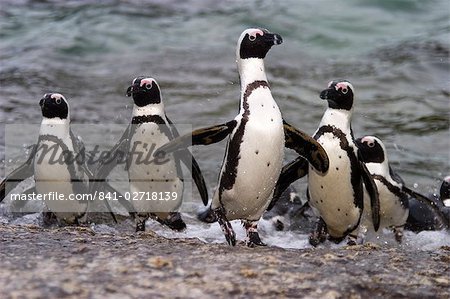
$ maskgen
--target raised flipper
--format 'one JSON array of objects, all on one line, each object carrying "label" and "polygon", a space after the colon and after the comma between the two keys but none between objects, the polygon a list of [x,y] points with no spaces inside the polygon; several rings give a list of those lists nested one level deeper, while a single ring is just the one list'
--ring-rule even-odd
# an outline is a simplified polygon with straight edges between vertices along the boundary
[{"label": "raised flipper", "polygon": [[360,168],[364,184],[367,191],[369,195],[372,213],[372,220],[374,227],[374,231],[378,231],[380,224],[380,206],[379,195],[377,187],[371,175],[366,166],[363,162],[359,162],[360,164]]},{"label": "raised flipper", "polygon": [[[192,177],[199,191],[203,204],[207,207],[208,201],[208,193],[205,181],[199,166],[197,162],[191,153],[188,149],[185,149],[176,154],[176,158],[180,159],[188,168],[191,172]],[[176,138],[180,137],[178,131],[166,114],[166,118],[172,129],[173,136]]]},{"label": "raised flipper", "polygon": [[195,130],[192,133],[184,135],[174,139],[161,147],[155,152],[154,156],[159,155],[162,153],[169,153],[183,149],[188,147],[192,145],[207,145],[219,142],[227,137],[232,131],[236,125],[236,120],[233,120],[224,124]]},{"label": "raised flipper", "polygon": [[[133,125],[129,125],[123,134],[120,139],[109,152],[107,156],[102,158],[99,162],[95,170],[93,170],[93,177],[90,186],[90,191],[92,194],[96,192],[103,189],[99,186],[103,184],[106,185],[107,178],[111,171],[117,166],[119,161],[124,159],[128,155],[129,147],[129,139],[132,133],[134,127]],[[106,186],[102,188],[107,188]]]},{"label": "raised flipper", "polygon": [[329,160],[327,154],[323,148],[315,139],[292,126],[283,120],[284,129],[285,135],[285,146],[296,151],[299,155],[305,158],[315,169],[321,173],[327,172],[329,167]]},{"label": "raised flipper", "polygon": [[444,206],[443,205],[440,201],[434,201],[410,189],[404,186],[403,186],[402,190],[410,196],[430,207],[439,219],[439,220],[448,230],[450,227],[450,220],[446,216],[441,210],[438,205]]},{"label": "raised flipper", "polygon": [[308,161],[301,157],[298,158],[285,165],[282,169],[279,178],[275,187],[273,196],[272,200],[267,209],[267,210],[271,210],[274,206],[282,194],[292,183],[308,174],[309,165]]},{"label": "raised flipper", "polygon": [[20,166],[3,179],[3,180],[0,184],[0,202],[2,202],[5,197],[10,192],[21,182],[26,179],[30,177],[34,174],[34,158],[37,149],[37,145],[34,145],[31,152],[29,157],[25,163]]}]

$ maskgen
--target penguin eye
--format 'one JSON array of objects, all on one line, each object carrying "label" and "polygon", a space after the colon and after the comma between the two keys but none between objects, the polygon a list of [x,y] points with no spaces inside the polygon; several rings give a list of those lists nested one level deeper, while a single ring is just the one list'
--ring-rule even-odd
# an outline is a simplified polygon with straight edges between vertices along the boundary
[{"label": "penguin eye", "polygon": [[371,148],[373,148],[375,145],[375,143],[373,142],[368,142],[368,146]]},{"label": "penguin eye", "polygon": [[251,41],[255,41],[256,40],[256,36],[250,35],[249,36],[249,40]]},{"label": "penguin eye", "polygon": [[149,90],[152,88],[152,84],[148,83],[146,83],[145,86],[146,89]]},{"label": "penguin eye", "polygon": [[348,93],[348,89],[346,88],[342,88],[341,92],[344,94],[347,94]]},{"label": "penguin eye", "polygon": [[54,101],[58,104],[62,103],[61,102],[61,99],[59,98],[58,98]]}]

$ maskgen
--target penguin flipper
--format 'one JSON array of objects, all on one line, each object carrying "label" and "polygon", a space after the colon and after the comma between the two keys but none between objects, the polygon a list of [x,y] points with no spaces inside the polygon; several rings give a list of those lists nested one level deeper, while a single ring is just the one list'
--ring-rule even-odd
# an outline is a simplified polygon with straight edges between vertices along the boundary
[{"label": "penguin flipper", "polygon": [[[128,156],[129,146],[129,140],[133,129],[135,129],[135,126],[129,125],[119,140],[108,153],[108,154],[99,161],[97,166],[94,172],[94,176],[95,182],[100,182],[104,182],[109,174],[118,164],[118,162]],[[92,184],[96,187],[98,187],[97,184]]]},{"label": "penguin flipper", "polygon": [[283,120],[283,123],[285,135],[285,146],[296,151],[300,155],[306,159],[318,172],[323,173],[327,172],[329,167],[329,160],[327,154],[323,148],[314,138],[299,130],[294,127]]},{"label": "penguin flipper", "polygon": [[201,197],[204,206],[207,206],[209,198],[208,197],[208,193],[205,181],[200,168],[196,160],[188,149],[184,149],[174,153],[176,157],[182,161],[190,171],[193,179],[196,185]]},{"label": "penguin flipper", "polygon": [[362,176],[365,187],[369,195],[372,213],[372,220],[374,227],[374,231],[378,231],[380,224],[380,206],[379,195],[377,187],[369,171],[366,166],[363,162],[359,162]]},{"label": "penguin flipper", "polygon": [[[21,165],[2,180],[0,184],[0,202],[2,202],[5,197],[10,192],[21,182],[26,179],[30,177],[34,174],[34,167],[33,163],[37,148],[37,145],[34,145],[29,157],[26,162]],[[7,186],[5,186],[8,185],[8,189]]]},{"label": "penguin flipper", "polygon": [[298,157],[298,158],[285,165],[282,169],[274,190],[274,193],[271,201],[267,209],[269,211],[272,209],[282,194],[292,183],[308,174],[309,162],[302,157]]},{"label": "penguin flipper", "polygon": [[236,125],[236,120],[233,120],[224,124],[194,130],[192,133],[183,135],[172,140],[158,149],[155,153],[154,156],[161,154],[162,152],[166,153],[170,153],[187,147],[193,145],[207,145],[219,142],[227,137],[232,131]]},{"label": "penguin flipper", "polygon": [[403,186],[402,190],[410,196],[416,199],[426,205],[430,207],[439,219],[439,220],[448,230],[450,227],[450,221],[441,210],[438,205],[444,206],[443,205],[440,201],[434,201],[421,194],[414,191],[404,186]]}]

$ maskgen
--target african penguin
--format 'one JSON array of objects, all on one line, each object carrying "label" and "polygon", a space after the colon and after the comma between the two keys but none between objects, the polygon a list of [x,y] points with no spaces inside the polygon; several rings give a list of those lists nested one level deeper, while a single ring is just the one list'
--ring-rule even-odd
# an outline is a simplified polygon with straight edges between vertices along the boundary
[{"label": "african penguin", "polygon": [[26,162],[4,179],[0,185],[0,201],[16,186],[25,179],[34,175],[35,186],[23,193],[30,193],[35,192],[42,195],[56,193],[64,196],[64,200],[45,200],[44,202],[48,210],[56,216],[60,224],[77,224],[80,220],[84,222],[88,206],[87,201],[73,200],[68,200],[72,194],[87,194],[89,190],[89,179],[92,175],[86,164],[84,144],[72,132],[70,126],[70,114],[69,105],[65,97],[58,93],[46,93],[39,103],[43,116],[40,128],[38,141]]},{"label": "african penguin", "polygon": [[[408,217],[409,207],[408,195],[403,190],[404,181],[396,174],[395,174],[389,164],[386,148],[379,138],[372,136],[366,136],[356,140],[356,144],[360,152],[360,157],[365,164],[376,184],[378,189],[380,205],[380,228],[392,228],[397,242],[401,243],[405,224]],[[371,211],[367,196],[365,196],[364,215],[360,225],[362,234],[367,229],[371,227],[371,218],[370,220]]]},{"label": "african penguin", "polygon": [[355,244],[356,238],[356,229],[359,224],[364,204],[364,187],[368,190],[372,211],[372,216],[375,230],[378,230],[379,220],[378,208],[379,204],[376,186],[367,169],[358,156],[358,150],[355,144],[351,127],[351,119],[354,101],[354,89],[351,83],[346,80],[336,80],[329,83],[327,88],[320,93],[320,98],[328,101],[328,108],[324,114],[314,137],[328,154],[329,162],[329,170],[324,174],[319,172],[308,164],[301,157],[296,159],[284,166],[276,186],[273,198],[269,208],[273,206],[285,188],[298,179],[308,174],[308,187],[307,194],[311,208],[320,216],[316,229],[310,236],[310,242],[314,247],[326,239],[327,235],[330,240],[340,242],[349,234],[349,244]]},{"label": "african penguin", "polygon": [[328,162],[326,154],[320,146],[310,137],[287,124],[283,119],[280,110],[271,93],[264,66],[264,58],[272,46],[282,44],[281,36],[262,29],[251,28],[242,32],[237,44],[236,54],[241,86],[240,110],[235,119],[224,124],[196,130],[190,134],[178,138],[161,148],[160,151],[169,152],[192,145],[206,145],[218,142],[229,136],[225,154],[218,181],[218,186],[212,200],[211,207],[215,214],[229,244],[234,246],[236,242],[234,231],[228,220],[241,219],[247,234],[246,243],[249,247],[266,245],[260,239],[257,229],[258,222],[268,205],[276,182],[280,173],[284,156],[284,146],[292,148],[304,156],[320,171],[326,171]]},{"label": "african penguin", "polygon": [[[155,79],[149,77],[141,76],[134,79],[131,86],[127,90],[127,95],[132,96],[134,103],[131,122],[121,138],[110,152],[109,157],[120,157],[120,153],[126,154],[130,194],[134,197],[139,194],[140,199],[132,201],[133,210],[136,214],[135,220],[136,224],[136,231],[145,231],[145,221],[151,217],[175,230],[183,230],[186,226],[178,210],[182,202],[184,184],[182,171],[180,162],[182,162],[190,169],[203,201],[206,205],[208,198],[207,191],[203,177],[196,161],[187,149],[161,158],[161,162],[153,161],[145,161],[142,157],[151,157],[153,151],[174,138],[179,136],[176,128],[166,116],[160,88]],[[106,178],[111,170],[117,165],[117,160],[108,160],[108,163],[101,163],[96,176],[101,180]]]}]

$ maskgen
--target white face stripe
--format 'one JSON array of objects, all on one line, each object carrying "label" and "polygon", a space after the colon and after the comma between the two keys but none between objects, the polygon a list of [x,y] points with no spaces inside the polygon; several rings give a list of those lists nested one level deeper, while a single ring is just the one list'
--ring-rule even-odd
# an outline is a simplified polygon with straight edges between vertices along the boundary
[{"label": "white face stripe", "polygon": [[250,35],[248,36],[255,37],[256,39],[257,35],[259,35],[263,36],[264,34],[264,32],[262,30],[258,29],[249,29],[248,31],[247,29],[247,33]]},{"label": "white face stripe", "polygon": [[146,78],[142,79],[140,83],[140,87],[141,87],[147,84],[154,85],[152,84],[156,81],[152,78]]},{"label": "white face stripe", "polygon": [[372,142],[372,144],[375,140],[375,137],[371,136],[366,136],[361,139],[362,143],[369,142],[367,143]]},{"label": "white face stripe", "polygon": [[345,90],[350,88],[354,94],[354,90],[352,84],[348,82],[340,82],[335,85],[336,92],[337,91],[340,89]]},{"label": "white face stripe", "polygon": [[51,96],[52,99],[57,100],[57,99],[64,100],[66,102],[67,102],[63,95],[58,93],[53,93]]},{"label": "white face stripe", "polygon": [[[366,136],[361,139],[361,142],[365,143],[366,141],[368,145],[368,146],[372,147],[377,143],[380,145],[383,151],[386,160],[387,153],[386,155],[386,149],[384,143],[378,138],[374,136]],[[369,145],[372,144],[372,146]]]},{"label": "white face stripe", "polygon": [[242,42],[242,41],[247,34],[252,37],[257,37],[257,35],[259,35],[263,36],[264,34],[265,33],[261,30],[256,28],[251,28],[247,29],[242,32],[240,37],[238,41],[238,50],[239,48],[239,47]]}]

